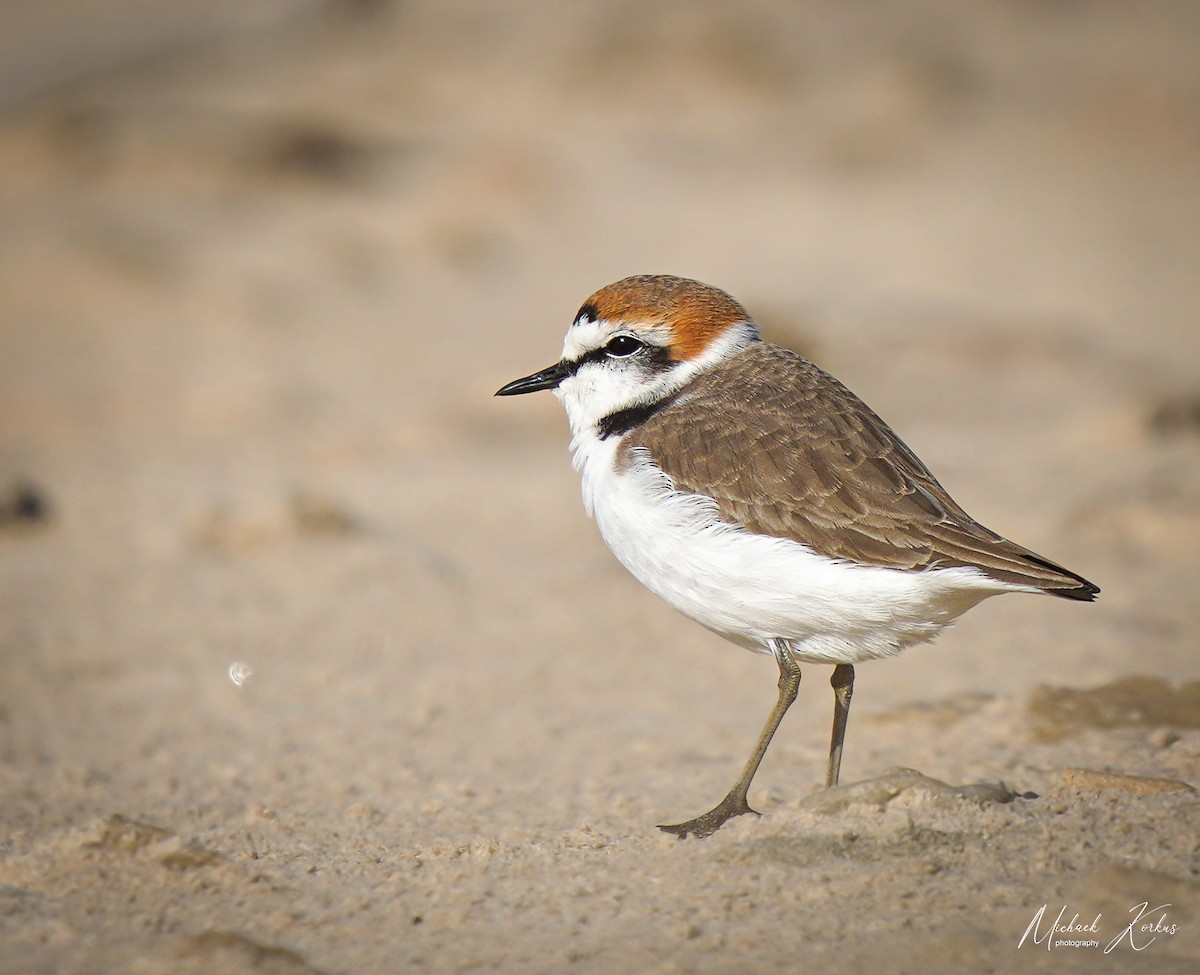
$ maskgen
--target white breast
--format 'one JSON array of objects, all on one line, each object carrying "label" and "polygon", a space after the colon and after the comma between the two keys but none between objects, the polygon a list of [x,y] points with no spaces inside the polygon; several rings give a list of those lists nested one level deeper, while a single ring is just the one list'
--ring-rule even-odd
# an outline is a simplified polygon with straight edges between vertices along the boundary
[{"label": "white breast", "polygon": [[957,567],[914,572],[858,565],[826,558],[793,541],[754,534],[720,521],[715,503],[703,496],[678,492],[644,449],[637,449],[635,462],[619,470],[615,464],[619,438],[599,439],[586,431],[572,439],[575,466],[582,471],[584,503],[614,554],[638,580],[682,613],[742,646],[766,653],[770,639],[786,639],[799,659],[824,663],[849,663],[892,654],[907,646],[932,638],[965,611],[990,595],[1013,590],[973,569]]}]

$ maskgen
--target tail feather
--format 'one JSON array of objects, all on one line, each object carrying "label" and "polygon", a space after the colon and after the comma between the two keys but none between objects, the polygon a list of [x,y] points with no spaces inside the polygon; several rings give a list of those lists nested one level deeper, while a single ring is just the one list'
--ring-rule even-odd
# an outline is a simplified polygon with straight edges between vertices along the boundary
[{"label": "tail feather", "polygon": [[1030,552],[1026,557],[1029,561],[1062,577],[1061,584],[1056,580],[1050,583],[1034,583],[1048,594],[1064,598],[1087,602],[1094,602],[1101,589],[1078,574]]},{"label": "tail feather", "polygon": [[1038,589],[1050,595],[1082,601],[1093,602],[1101,589],[1085,578],[971,521],[966,524],[944,524],[938,527],[938,563],[971,566],[1000,582]]}]

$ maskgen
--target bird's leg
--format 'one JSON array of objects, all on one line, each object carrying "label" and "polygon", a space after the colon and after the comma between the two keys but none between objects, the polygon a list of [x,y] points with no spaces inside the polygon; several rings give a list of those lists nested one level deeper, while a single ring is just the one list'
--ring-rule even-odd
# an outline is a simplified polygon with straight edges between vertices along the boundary
[{"label": "bird's leg", "polygon": [[829,760],[826,783],[827,789],[838,784],[845,735],[854,682],[854,667],[848,663],[835,666],[830,682],[835,694],[835,703]]},{"label": "bird's leg", "polygon": [[686,822],[674,825],[659,825],[660,829],[682,838],[691,835],[701,838],[709,836],[731,818],[746,813],[759,814],[748,805],[748,792],[751,782],[784,715],[796,698],[801,678],[801,671],[787,644],[782,641],[771,641],[771,650],[779,666],[778,699],[766,722],[755,749],[738,780],[723,800],[709,812]]}]

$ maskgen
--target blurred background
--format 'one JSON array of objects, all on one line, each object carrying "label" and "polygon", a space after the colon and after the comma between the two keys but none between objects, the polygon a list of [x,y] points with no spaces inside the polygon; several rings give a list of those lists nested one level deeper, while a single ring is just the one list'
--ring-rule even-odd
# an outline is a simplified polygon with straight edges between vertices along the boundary
[{"label": "blurred background", "polygon": [[[882,414],[980,521],[1093,579],[1104,591],[1095,608],[1015,598],[982,607],[936,647],[864,670],[855,704],[866,712],[945,693],[1025,693],[1039,682],[1090,686],[1134,672],[1170,680],[1197,676],[1200,622],[1200,6],[1190,0],[1096,0],[633,2],[338,0],[7,2],[0,14],[0,708],[11,828],[33,830],[128,806],[167,818],[198,808],[216,834],[229,810],[298,797],[336,821],[355,795],[410,812],[414,836],[553,822],[603,807],[630,821],[652,821],[676,771],[702,796],[731,775],[774,695],[771,668],[671,614],[620,571],[583,513],[560,408],[551,396],[493,401],[500,384],[554,362],[573,312],[591,291],[632,272],[693,276],[731,291],[777,340],[827,366]],[[819,768],[828,719],[823,674],[780,754]],[[850,776],[905,754],[851,744]],[[687,747],[711,756],[712,766],[673,768]]]},{"label": "blurred background", "polygon": [[[29,507],[56,528],[4,546],[7,596],[35,630],[91,598],[124,630],[130,606],[158,605],[137,627],[167,627],[167,604],[187,619],[197,606],[160,568],[211,550],[261,557],[307,533],[375,537],[387,562],[399,538],[416,577],[433,565],[484,588],[499,584],[524,606],[562,576],[496,577],[495,567],[536,553],[567,562],[599,551],[566,460],[564,423],[552,398],[494,403],[493,389],[556,358],[565,324],[588,293],[626,273],[673,272],[715,283],[741,298],[771,337],[811,354],[877,407],[983,521],[1100,579],[1109,607],[1195,634],[1196,612],[1174,587],[1200,541],[1193,476],[1200,396],[1200,283],[1200,12],[1192,2],[948,2],[884,3],[507,3],[284,0],[196,5],[113,0],[104,4],[6,4],[0,51],[0,472],[10,525]],[[1117,668],[1125,642],[1100,656]]]}]

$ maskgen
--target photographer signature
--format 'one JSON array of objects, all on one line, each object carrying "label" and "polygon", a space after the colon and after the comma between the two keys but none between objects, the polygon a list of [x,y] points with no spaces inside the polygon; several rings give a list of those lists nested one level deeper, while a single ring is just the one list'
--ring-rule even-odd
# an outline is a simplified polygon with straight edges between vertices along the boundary
[{"label": "photographer signature", "polygon": [[[1101,947],[1101,913],[1089,922],[1081,922],[1078,912],[1064,923],[1068,908],[1064,904],[1052,922],[1046,925],[1046,914],[1049,907],[1044,904],[1034,915],[1018,943],[1018,949],[1028,941],[1034,946],[1043,944],[1048,951],[1056,947],[1073,947],[1096,948]],[[1179,931],[1179,924],[1168,919],[1168,912],[1172,905],[1167,903],[1152,907],[1148,900],[1131,907],[1129,912],[1134,917],[1103,948],[1104,954],[1108,954],[1125,942],[1133,951],[1144,951],[1161,935],[1173,935]]]}]

